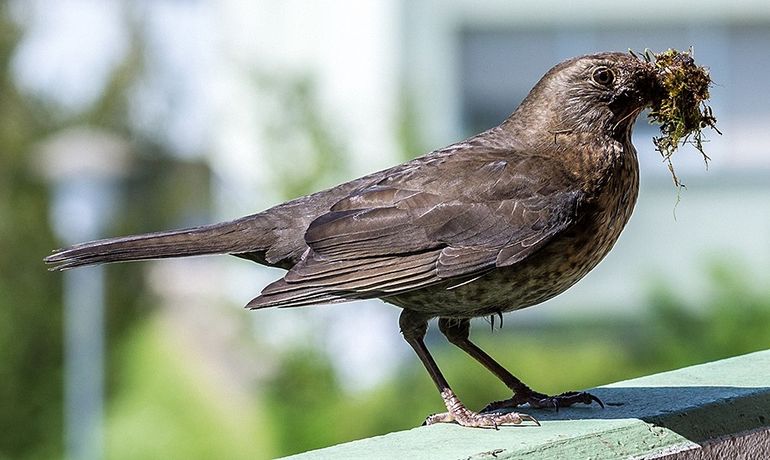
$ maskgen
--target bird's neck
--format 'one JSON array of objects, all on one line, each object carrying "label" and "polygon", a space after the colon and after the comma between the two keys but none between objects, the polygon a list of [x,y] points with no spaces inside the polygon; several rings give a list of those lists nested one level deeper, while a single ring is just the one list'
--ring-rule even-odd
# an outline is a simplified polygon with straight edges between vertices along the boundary
[{"label": "bird's neck", "polygon": [[636,152],[631,143],[631,131],[634,120],[626,121],[620,125],[608,121],[593,120],[596,124],[577,121],[563,117],[558,113],[563,111],[549,110],[550,105],[542,105],[534,108],[525,102],[498,128],[507,132],[511,138],[523,141],[525,148],[540,155],[556,158],[565,165],[565,169],[571,172],[587,191],[594,191],[604,186],[604,182],[617,171],[637,163]]}]

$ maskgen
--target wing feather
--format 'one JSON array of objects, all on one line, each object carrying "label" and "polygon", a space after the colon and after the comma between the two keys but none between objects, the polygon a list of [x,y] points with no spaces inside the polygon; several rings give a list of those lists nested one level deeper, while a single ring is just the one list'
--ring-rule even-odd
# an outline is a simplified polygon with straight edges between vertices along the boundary
[{"label": "wing feather", "polygon": [[425,171],[417,175],[412,167],[403,177],[386,177],[375,185],[359,190],[336,202],[328,211],[312,221],[305,234],[307,252],[285,277],[271,284],[248,305],[253,308],[305,305],[393,295],[453,279],[459,282],[478,276],[497,267],[513,265],[525,259],[574,223],[582,195],[579,188],[560,167],[558,162],[548,162],[547,158],[506,151],[502,152],[483,152],[477,156],[425,163]]}]

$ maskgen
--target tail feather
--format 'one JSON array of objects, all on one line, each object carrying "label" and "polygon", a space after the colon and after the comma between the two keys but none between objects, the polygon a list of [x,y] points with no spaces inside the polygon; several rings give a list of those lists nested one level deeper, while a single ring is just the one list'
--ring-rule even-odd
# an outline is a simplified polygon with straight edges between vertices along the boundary
[{"label": "tail feather", "polygon": [[233,221],[193,228],[106,239],[88,242],[57,250],[43,260],[52,265],[51,270],[62,270],[81,266],[115,262],[142,260],[213,254],[240,253],[258,250],[264,245],[265,229],[260,229],[255,215]]}]

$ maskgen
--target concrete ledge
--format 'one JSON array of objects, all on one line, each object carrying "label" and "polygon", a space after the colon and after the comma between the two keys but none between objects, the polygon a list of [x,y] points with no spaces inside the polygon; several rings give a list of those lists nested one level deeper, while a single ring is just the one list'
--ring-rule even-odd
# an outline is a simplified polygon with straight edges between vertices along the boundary
[{"label": "concrete ledge", "polygon": [[725,458],[749,458],[770,459],[770,349],[742,356],[616,383],[590,390],[605,402],[607,408],[585,407],[564,409],[559,412],[529,409],[524,411],[533,415],[541,421],[542,427],[503,427],[499,430],[469,429],[450,424],[421,427],[308,452],[290,457],[296,459],[506,459],[514,458],[541,459],[659,458],[674,459]]}]

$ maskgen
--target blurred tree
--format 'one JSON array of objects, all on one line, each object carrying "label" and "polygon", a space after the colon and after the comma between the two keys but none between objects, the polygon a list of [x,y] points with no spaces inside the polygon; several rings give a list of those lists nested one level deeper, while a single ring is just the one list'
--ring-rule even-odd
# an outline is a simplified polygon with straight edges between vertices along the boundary
[{"label": "blurred tree", "polygon": [[345,396],[334,373],[329,357],[319,350],[302,348],[286,351],[281,357],[279,370],[272,378],[265,392],[272,421],[273,431],[281,455],[293,454],[351,439],[350,423],[345,423],[342,419]]},{"label": "blurred tree", "polygon": [[[58,245],[49,225],[49,190],[30,163],[30,154],[41,140],[65,127],[79,125],[94,126],[120,135],[128,140],[138,154],[133,173],[124,185],[122,205],[109,231],[115,234],[148,231],[203,220],[210,207],[208,188],[209,170],[202,162],[184,162],[173,159],[167,148],[144,137],[131,124],[129,114],[131,89],[141,74],[143,57],[142,38],[135,35],[128,58],[114,70],[103,94],[93,105],[80,113],[66,113],[51,104],[21,94],[12,79],[10,64],[23,30],[9,18],[8,3],[0,3],[0,197],[0,350],[0,458],[53,458],[62,456],[63,357],[62,336],[61,277],[46,271],[41,259]],[[111,265],[107,272],[107,346],[112,350],[138,320],[146,317],[153,303],[148,297],[139,265]],[[108,398],[121,389],[117,385],[108,385]],[[108,378],[116,373],[107,371]],[[108,366],[116,361],[109,359]]]},{"label": "blurred tree", "polygon": [[733,261],[713,261],[706,266],[710,289],[705,305],[693,305],[681,296],[675,287],[662,280],[657,282],[650,299],[650,312],[653,326],[650,330],[648,360],[662,366],[677,367],[729,357],[770,348],[770,289],[753,286],[741,265]]},{"label": "blurred tree", "polygon": [[61,393],[62,339],[60,297],[61,291],[60,278],[46,273],[41,259],[55,244],[48,223],[48,191],[28,167],[27,156],[35,142],[56,127],[41,105],[30,103],[18,92],[10,76],[9,65],[21,32],[8,18],[8,5],[3,2],[0,6],[0,198],[0,317],[0,402],[0,458],[19,458],[35,451],[37,456],[53,457],[61,452],[61,418],[62,398]]}]

